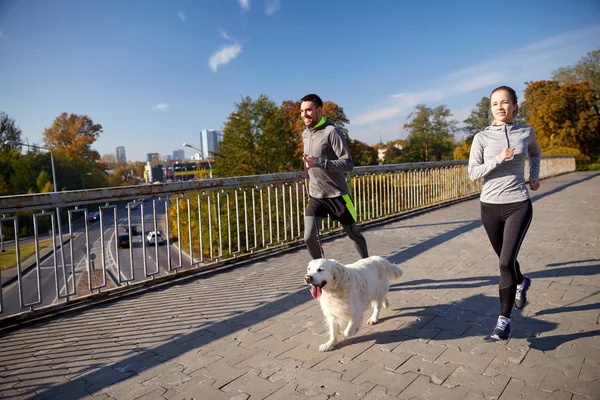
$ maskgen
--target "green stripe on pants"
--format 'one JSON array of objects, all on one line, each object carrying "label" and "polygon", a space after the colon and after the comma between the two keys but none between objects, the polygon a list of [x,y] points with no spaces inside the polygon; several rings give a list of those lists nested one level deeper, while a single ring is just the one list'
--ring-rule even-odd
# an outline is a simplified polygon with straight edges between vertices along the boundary
[{"label": "green stripe on pants", "polygon": [[345,202],[347,208],[351,214],[355,222],[357,221],[357,219],[356,210],[352,201],[349,195],[350,194],[346,194],[342,196]]}]

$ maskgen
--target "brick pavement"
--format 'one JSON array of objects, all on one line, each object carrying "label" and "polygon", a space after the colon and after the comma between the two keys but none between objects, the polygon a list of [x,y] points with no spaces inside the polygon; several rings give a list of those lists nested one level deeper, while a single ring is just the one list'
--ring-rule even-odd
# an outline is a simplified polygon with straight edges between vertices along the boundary
[{"label": "brick pavement", "polygon": [[[382,255],[402,264],[406,272],[402,280],[392,286],[389,296],[390,307],[382,313],[381,324],[363,328],[335,352],[321,353],[315,349],[327,339],[319,306],[301,280],[309,257],[305,251],[294,251],[210,276],[194,279],[22,328],[0,337],[0,398],[195,399],[412,399],[600,399],[600,274],[600,211],[600,173],[575,173],[544,180],[534,199],[534,219],[519,256],[523,271],[533,279],[529,306],[512,314],[512,337],[506,344],[484,340],[493,328],[499,307],[497,262],[479,219],[478,200],[467,201],[364,231],[372,254]],[[346,262],[354,261],[356,253],[347,237],[325,241],[326,256]]]}]

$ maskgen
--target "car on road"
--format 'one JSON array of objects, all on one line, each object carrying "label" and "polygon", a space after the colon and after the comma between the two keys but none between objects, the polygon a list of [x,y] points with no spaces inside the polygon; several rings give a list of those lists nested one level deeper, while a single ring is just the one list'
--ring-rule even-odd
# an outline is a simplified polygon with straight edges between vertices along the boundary
[{"label": "car on road", "polygon": [[[137,226],[133,225],[131,227],[131,234],[133,235],[137,235],[138,233]],[[129,228],[128,227],[124,227],[123,230],[123,232],[127,233],[129,232]]]},{"label": "car on road", "polygon": [[151,231],[146,235],[146,240],[149,245],[159,245],[163,244],[164,240],[160,231]]},{"label": "car on road", "polygon": [[100,219],[100,213],[98,212],[89,212],[87,218],[89,222],[91,222],[96,221]]},{"label": "car on road", "polygon": [[128,248],[130,245],[129,238],[129,234],[125,232],[122,232],[118,234],[118,247],[121,248]]}]

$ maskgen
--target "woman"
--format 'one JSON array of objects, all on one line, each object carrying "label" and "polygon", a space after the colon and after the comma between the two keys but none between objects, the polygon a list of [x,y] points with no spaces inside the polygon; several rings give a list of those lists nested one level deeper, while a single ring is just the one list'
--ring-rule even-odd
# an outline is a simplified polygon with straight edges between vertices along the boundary
[{"label": "woman", "polygon": [[529,125],[514,124],[518,111],[518,102],[516,92],[511,88],[504,85],[493,90],[490,96],[493,124],[475,135],[471,148],[468,169],[470,177],[473,181],[484,178],[483,190],[480,197],[482,222],[494,250],[499,257],[500,277],[499,289],[500,305],[500,313],[496,326],[491,335],[494,340],[508,340],[510,332],[510,318],[513,305],[519,310],[526,305],[526,294],[531,285],[531,280],[521,274],[520,266],[517,260],[519,250],[532,219],[532,206],[524,176],[524,162],[529,156],[529,186],[533,191],[540,187],[539,179],[540,152],[533,129]]}]

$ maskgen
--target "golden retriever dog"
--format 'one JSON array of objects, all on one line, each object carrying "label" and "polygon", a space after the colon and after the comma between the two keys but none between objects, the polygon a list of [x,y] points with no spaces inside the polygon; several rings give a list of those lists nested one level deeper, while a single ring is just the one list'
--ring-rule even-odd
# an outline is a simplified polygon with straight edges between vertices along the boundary
[{"label": "golden retriever dog", "polygon": [[398,266],[379,256],[372,256],[348,265],[344,265],[335,260],[327,259],[317,259],[309,262],[304,280],[307,284],[311,285],[311,294],[315,299],[319,299],[321,308],[328,324],[330,337],[327,342],[319,346],[319,351],[331,351],[339,342],[339,333],[343,333],[346,338],[353,335],[359,330],[364,311],[371,305],[374,311],[366,323],[370,325],[377,324],[381,307],[387,308],[389,304],[386,295],[389,289],[389,280],[399,279],[404,271]]}]

